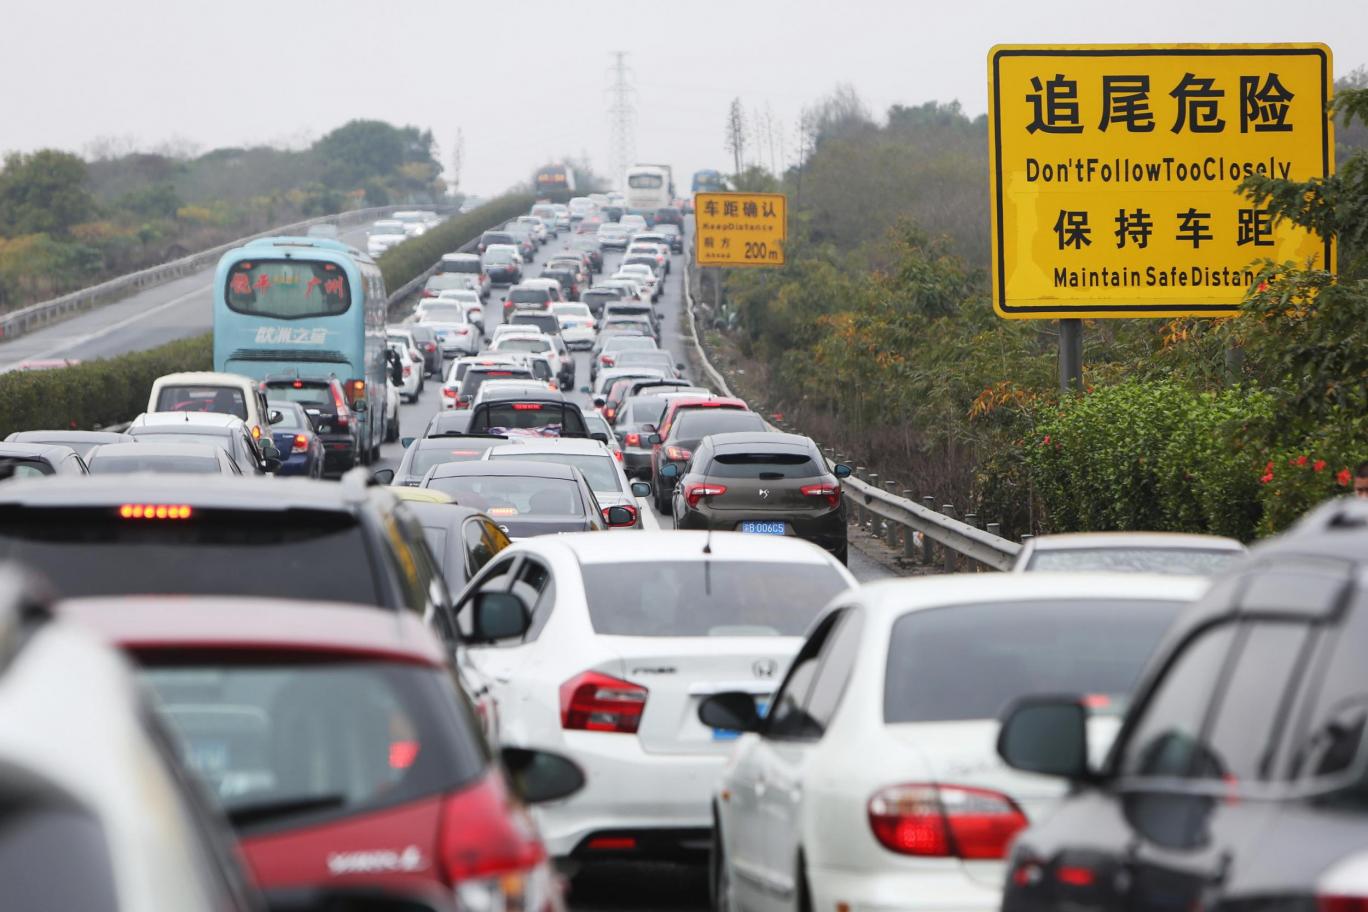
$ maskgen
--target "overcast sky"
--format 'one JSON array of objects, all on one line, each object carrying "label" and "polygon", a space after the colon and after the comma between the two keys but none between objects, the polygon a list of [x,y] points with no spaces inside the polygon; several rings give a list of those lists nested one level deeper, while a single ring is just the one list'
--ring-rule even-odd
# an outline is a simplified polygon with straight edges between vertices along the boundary
[{"label": "overcast sky", "polygon": [[528,177],[535,166],[567,154],[586,154],[605,175],[612,161],[608,112],[613,51],[625,51],[634,83],[636,161],[671,163],[678,177],[707,166],[731,170],[722,139],[730,99],[740,96],[748,115],[773,120],[774,158],[794,156],[798,112],[844,82],[852,85],[876,115],[892,104],[958,100],[971,115],[986,108],[986,54],[996,43],[1325,42],[1333,49],[1337,76],[1368,62],[1368,4],[1363,0],[1149,0],[1116,4],[1098,0],[954,0],[683,0],[656,4],[481,0],[236,0],[226,3],[201,0],[4,0],[0,31],[0,150],[55,147],[84,152],[97,137],[129,137],[142,149],[177,138],[200,148],[258,143],[302,145],[354,117],[376,118],[433,129],[448,167],[458,127],[464,132],[463,189],[489,195]]}]

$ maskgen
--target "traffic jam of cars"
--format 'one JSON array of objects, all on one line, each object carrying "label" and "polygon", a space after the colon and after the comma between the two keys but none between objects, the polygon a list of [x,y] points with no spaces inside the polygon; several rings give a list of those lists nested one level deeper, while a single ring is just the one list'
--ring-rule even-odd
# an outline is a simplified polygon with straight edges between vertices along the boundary
[{"label": "traffic jam of cars", "polygon": [[1368,624],[1364,569],[1368,504],[1337,500],[1253,551],[1217,536],[1124,533],[1041,537],[1026,544],[1013,571],[858,580],[847,465],[830,461],[811,437],[780,431],[745,401],[702,384],[679,325],[692,222],[687,198],[643,210],[619,193],[541,202],[444,256],[397,317],[373,258],[441,224],[437,213],[402,210],[372,224],[363,250],[326,236],[261,238],[223,255],[215,304],[215,370],[161,375],[148,388],[146,410],[118,430],[23,429],[0,446],[0,792],[9,806],[0,838],[25,841],[27,871],[0,865],[6,908],[56,908],[225,909],[457,909],[463,912],[553,912],[575,903],[577,881],[600,865],[680,864],[696,872],[718,912],[941,912],[1240,908],[1353,912],[1368,906],[1363,739],[1368,715],[1354,631]]}]

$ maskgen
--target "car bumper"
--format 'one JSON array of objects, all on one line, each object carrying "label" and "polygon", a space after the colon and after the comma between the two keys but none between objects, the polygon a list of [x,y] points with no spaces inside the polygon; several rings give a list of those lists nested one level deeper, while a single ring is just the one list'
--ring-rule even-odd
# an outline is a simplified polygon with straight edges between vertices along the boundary
[{"label": "car bumper", "polygon": [[568,347],[592,347],[596,337],[595,331],[591,328],[562,328],[561,335]]},{"label": "car bumper", "polygon": [[720,512],[690,509],[677,519],[677,528],[692,530],[738,531],[742,521],[751,520],[786,522],[789,527],[789,537],[796,537],[813,543],[834,554],[838,553],[847,546],[847,524],[845,510],[838,509],[816,516],[757,511],[753,513],[741,510]]},{"label": "car bumper", "polygon": [[313,457],[307,453],[293,454],[283,461],[278,470],[274,473],[278,476],[308,476],[312,474],[313,468]]},{"label": "car bumper", "polygon": [[538,807],[535,812],[547,850],[556,858],[586,853],[588,840],[599,833],[669,831],[703,834],[711,827],[711,793],[725,762],[725,755],[652,753],[645,751],[635,736],[621,734],[569,731],[564,732],[564,752],[574,757],[586,773],[586,788],[568,800]]},{"label": "car bumper", "polygon": [[355,449],[351,442],[345,443],[325,443],[324,471],[328,473],[340,473],[350,470],[356,464]]},{"label": "car bumper", "polygon": [[998,911],[1002,891],[971,878],[957,863],[953,868],[949,866],[915,870],[875,872],[814,866],[809,868],[807,874],[813,909],[833,909],[845,907],[852,912],[987,912]]}]

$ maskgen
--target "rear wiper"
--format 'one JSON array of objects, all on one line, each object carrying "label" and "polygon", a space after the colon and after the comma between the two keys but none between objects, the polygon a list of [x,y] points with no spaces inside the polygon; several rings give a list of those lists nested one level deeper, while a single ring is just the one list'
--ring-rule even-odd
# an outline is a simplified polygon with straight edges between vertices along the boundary
[{"label": "rear wiper", "polygon": [[242,805],[227,811],[229,822],[234,826],[244,826],[272,819],[343,806],[347,801],[347,796],[339,793],[302,797],[297,797]]}]

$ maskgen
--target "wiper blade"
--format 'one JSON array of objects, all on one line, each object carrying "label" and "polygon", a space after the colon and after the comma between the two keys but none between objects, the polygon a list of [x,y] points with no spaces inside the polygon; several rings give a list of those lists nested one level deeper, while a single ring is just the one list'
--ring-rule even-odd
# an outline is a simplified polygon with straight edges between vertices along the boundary
[{"label": "wiper blade", "polygon": [[280,817],[284,817],[343,806],[347,801],[347,796],[339,793],[332,794],[298,797],[241,805],[227,811],[227,817],[233,826],[243,826]]}]

